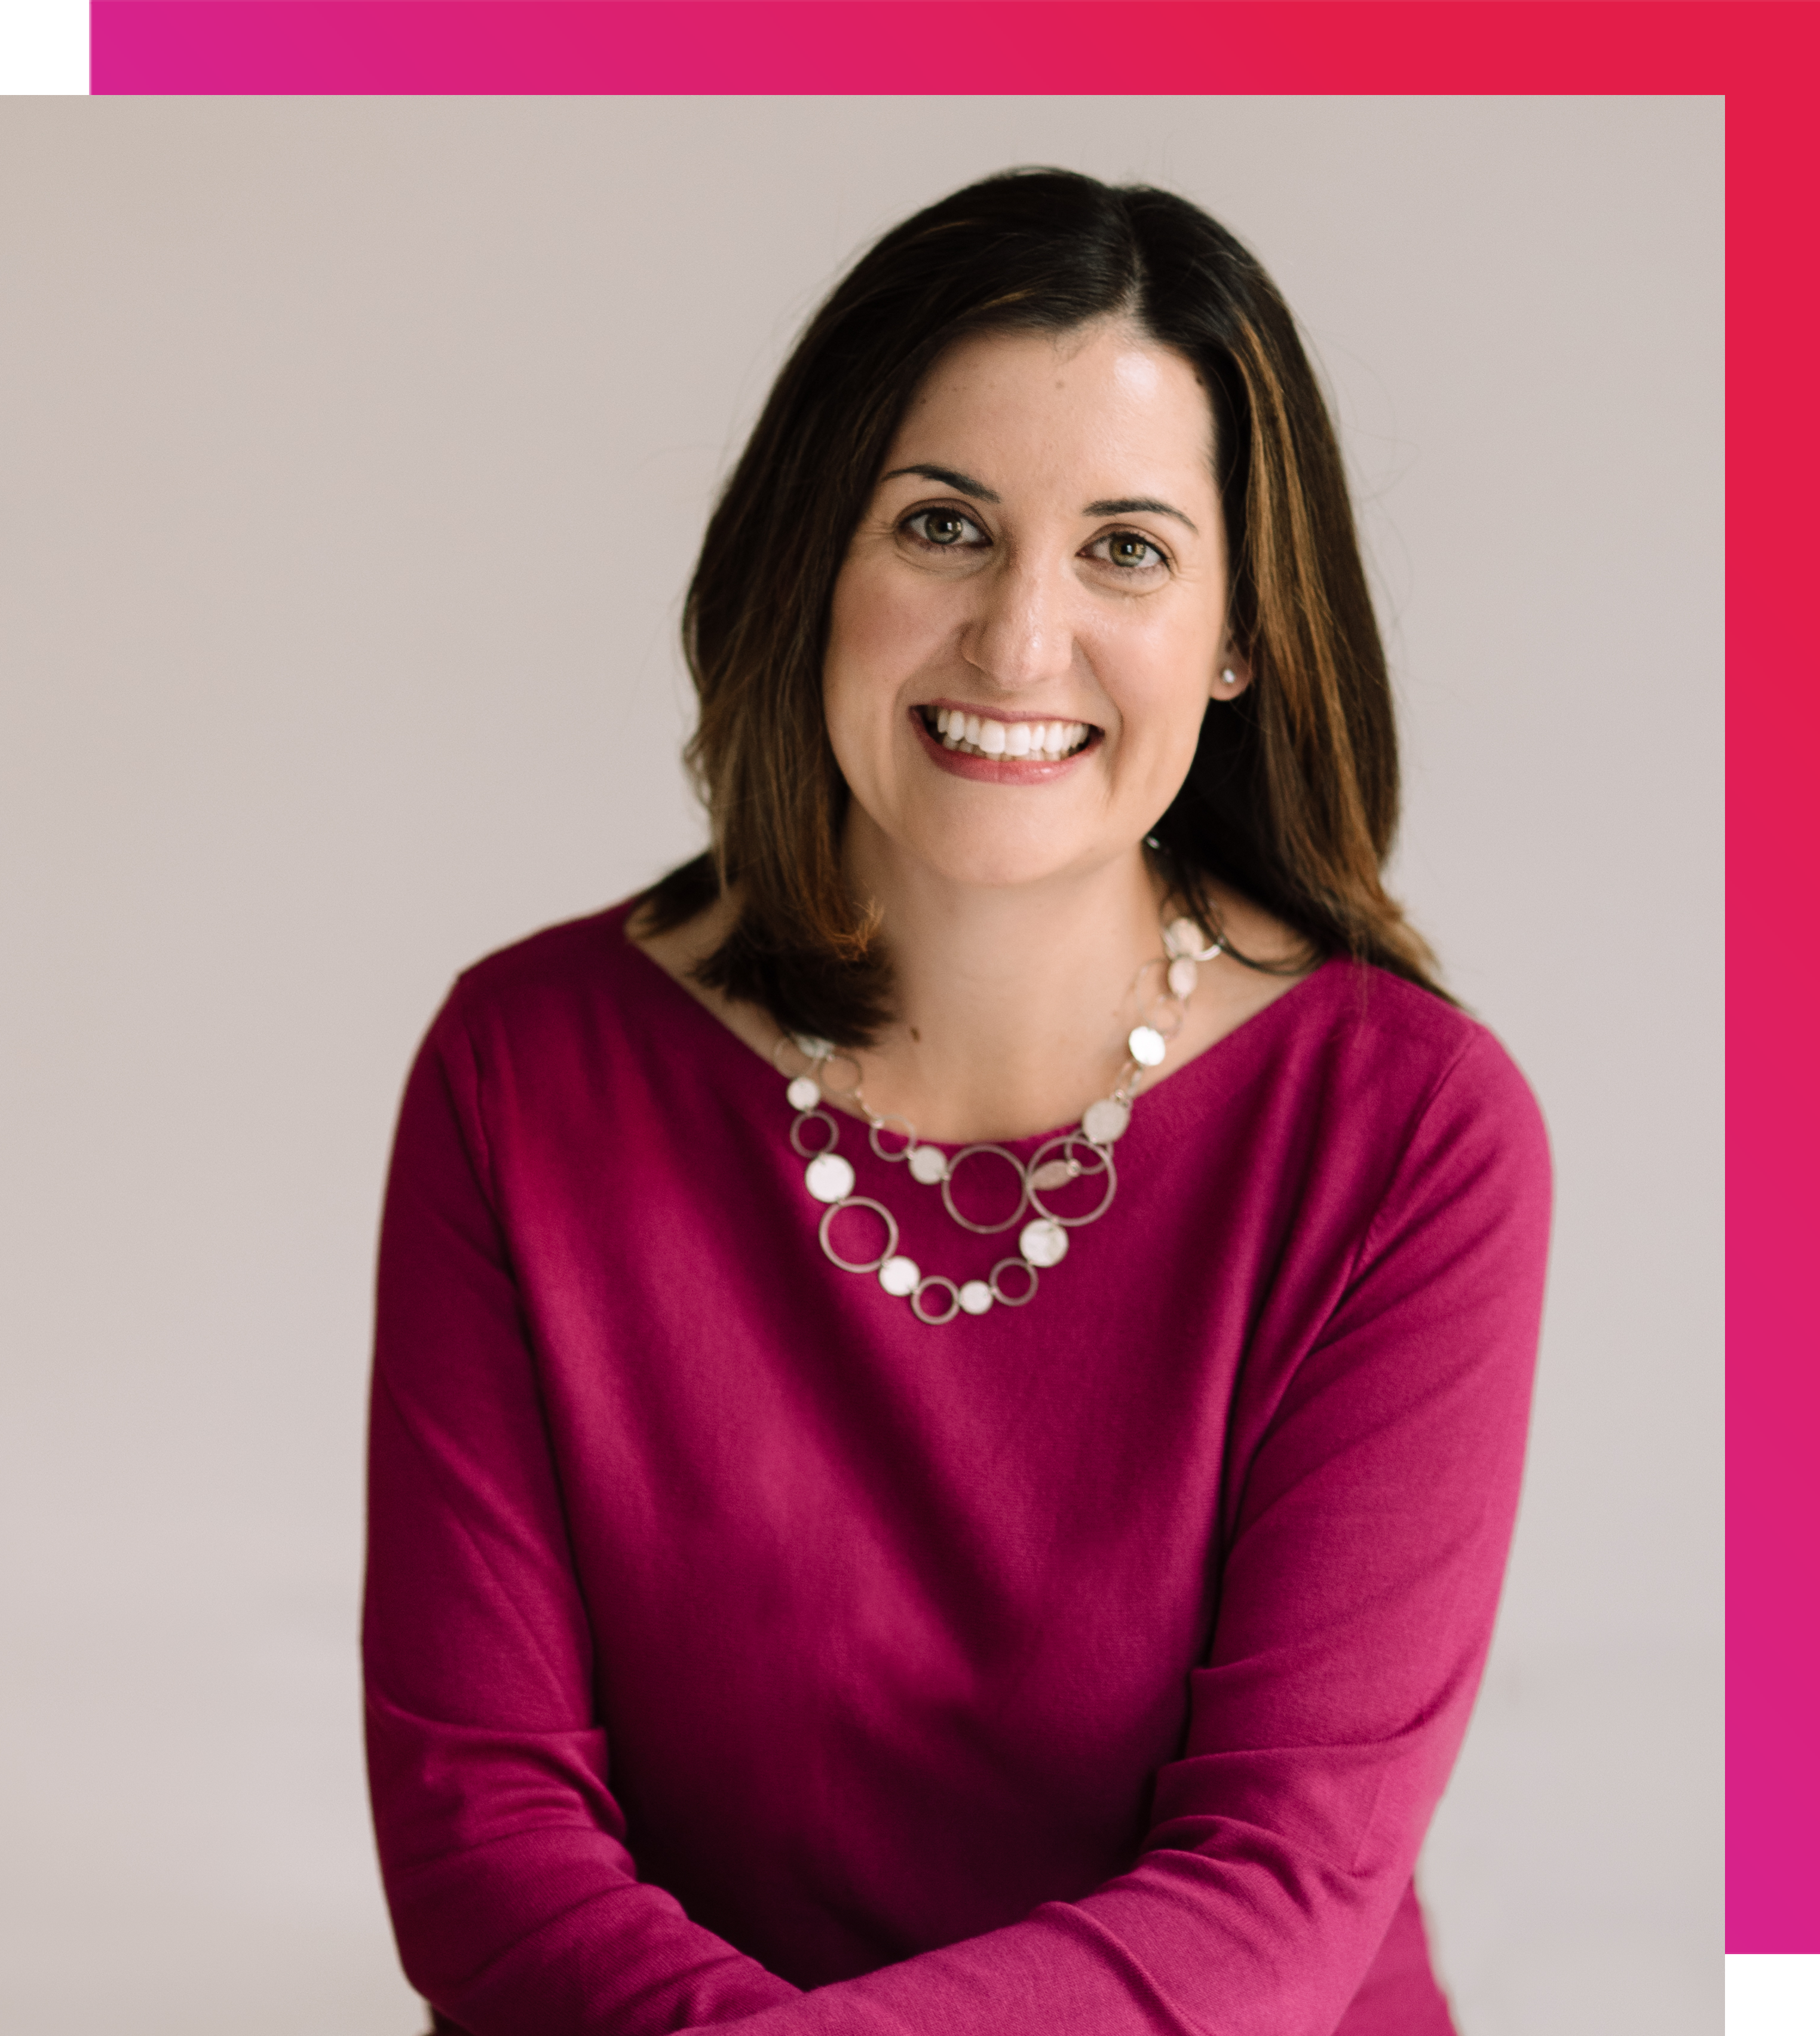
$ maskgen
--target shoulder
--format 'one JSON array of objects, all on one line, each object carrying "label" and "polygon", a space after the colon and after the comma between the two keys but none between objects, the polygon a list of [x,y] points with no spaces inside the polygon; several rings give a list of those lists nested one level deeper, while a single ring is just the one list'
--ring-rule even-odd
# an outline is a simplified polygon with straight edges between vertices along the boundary
[{"label": "shoulder", "polygon": [[548,1050],[560,1036],[637,1028],[654,990],[661,993],[662,978],[627,937],[627,924],[639,902],[635,896],[600,911],[550,926],[484,956],[459,973],[436,1023],[438,1029],[464,1034],[473,1050],[481,1054]]},{"label": "shoulder", "polygon": [[1418,1111],[1432,1104],[1445,1092],[1457,1098],[1479,1097],[1487,1107],[1540,1120],[1529,1085],[1494,1031],[1476,1017],[1433,993],[1378,968],[1334,959],[1301,983],[1285,1003],[1294,1005],[1290,1050],[1343,1069],[1351,1079],[1388,1101],[1393,1097]]},{"label": "shoulder", "polygon": [[1222,1085],[1251,1097],[1250,1108],[1282,1126],[1285,1152],[1302,1152],[1328,1181],[1350,1181],[1362,1223],[1370,1207],[1462,1191],[1467,1182],[1498,1178],[1505,1197],[1546,1209],[1551,1172],[1543,1118],[1528,1081],[1494,1033],[1478,1019],[1430,992],[1376,968],[1332,959],[1234,1034],[1220,1050],[1234,1049]]},{"label": "shoulder", "polygon": [[1386,1184],[1379,1224],[1481,1205],[1532,1219],[1545,1233],[1551,1194],[1551,1167],[1544,1118],[1536,1098],[1513,1057],[1490,1027],[1438,996],[1378,969],[1332,962],[1303,987],[1320,991],[1307,1017],[1341,1111],[1352,1120],[1354,1137],[1377,1147]]}]

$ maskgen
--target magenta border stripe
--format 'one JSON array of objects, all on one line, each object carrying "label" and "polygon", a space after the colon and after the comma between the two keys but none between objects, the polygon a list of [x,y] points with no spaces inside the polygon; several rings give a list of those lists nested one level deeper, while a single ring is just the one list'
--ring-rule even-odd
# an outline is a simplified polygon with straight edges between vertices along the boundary
[{"label": "magenta border stripe", "polygon": [[1102,0],[92,0],[92,81],[97,93],[541,93],[1274,91],[1678,91],[1706,89],[1716,30],[1721,19],[1755,9],[1752,0],[1146,0],[1143,35],[1110,35]]},{"label": "magenta border stripe", "polygon": [[1820,17],[1803,6],[1789,9],[1775,66],[1761,65],[1728,101],[1728,1950],[1735,1952],[1820,1952],[1820,1322],[1812,1290],[1820,1256],[1820,976],[1814,933],[1820,875],[1820,672],[1814,622],[1820,450],[1814,390],[1817,172],[1810,94],[1820,65]]}]

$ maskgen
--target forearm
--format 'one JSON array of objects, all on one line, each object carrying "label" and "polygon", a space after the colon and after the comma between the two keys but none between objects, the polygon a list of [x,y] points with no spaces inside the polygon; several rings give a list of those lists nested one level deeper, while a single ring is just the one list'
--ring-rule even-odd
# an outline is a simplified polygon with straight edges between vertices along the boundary
[{"label": "forearm", "polygon": [[[1369,1965],[1402,1888],[1370,1884],[1314,1891],[1241,1861],[1156,1853],[1129,1875],[1076,1902],[1046,1904],[1022,1922],[765,2008],[737,2024],[740,2036],[1328,2036]],[[1319,1955],[1296,1959],[1294,1945],[1307,1942],[1310,1897],[1321,1913]]]},{"label": "forearm", "polygon": [[367,1704],[368,1754],[382,1868],[402,1962],[411,1981],[438,2011],[471,2036],[650,2036],[732,2021],[797,1997],[795,1989],[688,1918],[665,1891],[640,1880],[617,1832],[617,1810],[600,1783],[600,1734],[591,1731],[503,1736],[445,1725],[408,1712],[372,1690]]}]

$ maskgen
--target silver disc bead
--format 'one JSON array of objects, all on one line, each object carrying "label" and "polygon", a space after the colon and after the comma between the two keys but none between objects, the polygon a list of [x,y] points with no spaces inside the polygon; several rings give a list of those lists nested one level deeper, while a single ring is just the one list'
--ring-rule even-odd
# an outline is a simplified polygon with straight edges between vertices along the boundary
[{"label": "silver disc bead", "polygon": [[1027,1224],[1019,1235],[1019,1254],[1034,1266],[1046,1269],[1058,1265],[1068,1252],[1069,1242],[1066,1230],[1059,1223],[1048,1218],[1038,1218]]},{"label": "silver disc bead", "polygon": [[880,1284],[885,1292],[896,1298],[905,1298],[912,1294],[921,1282],[921,1276],[919,1267],[914,1261],[904,1255],[896,1255],[887,1258],[879,1269],[878,1276]]},{"label": "silver disc bead", "polygon": [[849,1160],[835,1152],[824,1152],[812,1160],[805,1170],[804,1180],[810,1193],[819,1201],[830,1204],[839,1202],[852,1193],[855,1182],[854,1171]]},{"label": "silver disc bead", "polygon": [[1128,1048],[1132,1059],[1143,1066],[1153,1068],[1161,1064],[1166,1054],[1166,1042],[1162,1035],[1150,1025],[1140,1024],[1132,1030],[1128,1038]]},{"label": "silver disc bead", "polygon": [[1115,1096],[1099,1099],[1090,1106],[1083,1116],[1081,1130],[1088,1141],[1097,1145],[1110,1144],[1121,1137],[1129,1125],[1131,1112],[1129,1105]]}]

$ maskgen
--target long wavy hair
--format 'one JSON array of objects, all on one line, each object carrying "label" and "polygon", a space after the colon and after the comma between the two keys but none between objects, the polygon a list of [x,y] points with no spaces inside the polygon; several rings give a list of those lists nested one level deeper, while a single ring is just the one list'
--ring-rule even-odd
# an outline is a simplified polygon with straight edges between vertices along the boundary
[{"label": "long wavy hair", "polygon": [[786,1028],[864,1045],[891,1015],[889,939],[843,877],[840,841],[850,795],[824,730],[822,671],[834,583],[909,399],[941,353],[963,337],[998,329],[1062,333],[1121,315],[1193,365],[1209,397],[1230,569],[1229,627],[1253,673],[1245,694],[1209,705],[1189,775],[1149,841],[1168,883],[1204,922],[1217,922],[1207,880],[1216,876],[1294,928],[1313,956],[1347,954],[1441,993],[1431,954],[1383,887],[1382,870],[1397,822],[1400,777],[1392,698],[1335,432],[1290,311],[1260,265],[1227,230],[1179,195],[1047,168],[998,175],[947,197],[885,234],[839,282],[799,338],[714,510],[685,603],[683,642],[701,710],[687,756],[711,820],[712,848],[665,876],[644,896],[644,923],[658,931],[685,922],[730,888],[738,900],[733,926],[697,971],[703,982],[767,1009]]}]

